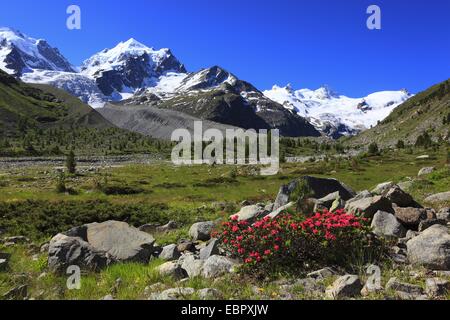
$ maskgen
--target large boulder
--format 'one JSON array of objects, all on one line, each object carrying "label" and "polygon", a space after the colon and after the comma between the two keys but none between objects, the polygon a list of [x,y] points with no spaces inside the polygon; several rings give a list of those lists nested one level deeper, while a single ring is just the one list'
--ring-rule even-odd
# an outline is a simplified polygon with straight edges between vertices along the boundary
[{"label": "large boulder", "polygon": [[404,300],[419,300],[423,298],[424,290],[420,286],[402,282],[401,282],[396,278],[394,277],[390,279],[386,285],[386,290],[394,291],[398,297],[399,297]]},{"label": "large boulder", "polygon": [[283,185],[280,189],[275,202],[273,210],[276,210],[292,201],[298,200],[291,197],[295,194],[294,190],[295,191],[299,185],[304,184],[309,191],[310,192],[309,196],[318,199],[322,198],[330,194],[335,192],[339,192],[340,196],[344,201],[350,199],[356,195],[354,191],[342,183],[335,179],[330,179],[320,178],[308,176],[305,176],[293,181],[286,185]]},{"label": "large boulder", "polygon": [[211,234],[215,226],[214,222],[210,221],[206,222],[202,222],[196,223],[192,225],[189,231],[189,234],[195,242],[199,240],[202,241],[207,241],[211,238]]},{"label": "large boulder", "polygon": [[136,262],[147,263],[152,255],[156,250],[154,246],[155,240],[152,236],[135,228],[129,226],[127,223],[115,221],[109,221],[102,223],[93,223],[72,229],[65,233],[55,236],[51,241],[49,247],[49,266],[56,271],[62,271],[66,266],[75,265],[92,270],[96,270],[104,267],[113,262]]},{"label": "large boulder", "polygon": [[392,213],[394,212],[393,209],[392,204],[386,197],[380,196],[373,196],[375,197],[364,198],[359,200],[348,202],[345,208],[347,212],[354,213],[362,213],[365,218],[372,218],[376,212],[381,211]]},{"label": "large boulder", "polygon": [[360,279],[357,275],[344,275],[346,276],[339,277],[331,286],[327,288],[326,293],[326,297],[330,299],[337,299],[350,298],[355,297],[359,295],[363,287],[363,285]]},{"label": "large boulder", "polygon": [[418,230],[419,225],[421,222],[430,218],[428,211],[426,209],[409,207],[405,208],[394,206],[395,217],[406,227],[413,230]]},{"label": "large boulder", "polygon": [[381,211],[378,211],[374,216],[371,227],[372,227],[373,232],[379,236],[390,238],[402,238],[406,236],[407,230],[399,223],[397,219],[393,214]]},{"label": "large boulder", "polygon": [[228,273],[233,272],[235,267],[238,265],[237,262],[227,257],[215,255],[208,258],[205,262],[203,266],[202,273],[203,278],[216,278]]},{"label": "large boulder", "polygon": [[401,207],[416,206],[413,197],[409,194],[404,191],[398,186],[394,186],[386,192],[385,197],[391,201],[391,202],[396,204]]},{"label": "large boulder", "polygon": [[438,225],[433,225],[422,233],[407,242],[407,253],[409,262],[415,265],[419,265],[434,270],[450,270],[450,236],[448,228],[446,226]]},{"label": "large boulder", "polygon": [[450,192],[442,192],[444,193],[440,193],[432,195],[428,197],[424,200],[427,203],[432,203],[432,204],[436,203],[445,202],[449,202],[450,200]]},{"label": "large boulder", "polygon": [[98,250],[82,239],[78,237],[70,237],[63,234],[57,234],[50,242],[48,254],[48,266],[53,272],[65,273],[68,267],[75,265],[84,270],[97,271],[106,267],[115,261],[110,255],[103,251]]}]

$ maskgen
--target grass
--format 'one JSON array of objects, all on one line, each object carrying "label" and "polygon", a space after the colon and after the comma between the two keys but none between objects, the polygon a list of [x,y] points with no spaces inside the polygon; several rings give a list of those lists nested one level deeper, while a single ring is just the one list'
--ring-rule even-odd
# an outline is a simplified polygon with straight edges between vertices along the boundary
[{"label": "grass", "polygon": [[[0,229],[6,230],[6,235],[24,235],[29,237],[37,244],[41,244],[55,234],[81,224],[112,219],[126,221],[136,226],[148,223],[164,224],[173,219],[182,227],[169,233],[153,234],[159,244],[166,245],[187,237],[190,225],[195,222],[227,217],[239,208],[239,203],[246,199],[254,203],[274,200],[280,186],[301,175],[309,174],[339,179],[356,190],[370,190],[378,184],[387,181],[401,182],[411,178],[418,179],[412,184],[411,193],[419,202],[432,193],[449,191],[450,181],[450,169],[445,166],[446,156],[443,150],[425,152],[419,150],[414,153],[399,152],[346,160],[330,159],[321,162],[295,163],[283,164],[280,173],[275,176],[261,178],[229,166],[201,166],[177,167],[167,163],[159,163],[147,165],[130,165],[103,169],[98,172],[81,172],[66,177],[66,187],[78,191],[73,195],[57,193],[55,189],[59,174],[51,168],[40,167],[0,170],[0,210],[2,214]],[[11,288],[27,283],[30,288],[30,295],[38,299],[99,299],[111,293],[118,278],[122,279],[121,286],[117,290],[116,299],[146,299],[151,292],[145,292],[145,287],[159,283],[164,288],[183,286],[198,289],[213,287],[221,291],[226,299],[276,299],[284,296],[280,288],[269,281],[258,281],[231,274],[217,280],[193,279],[181,284],[172,279],[159,276],[155,269],[163,262],[155,259],[148,266],[130,263],[115,265],[97,274],[86,274],[82,276],[82,290],[66,290],[67,276],[45,274],[47,256],[25,246],[6,248],[0,247],[0,251],[12,253],[10,269],[0,273],[0,297]],[[413,279],[406,270],[383,265],[383,285],[393,276],[407,282],[424,285],[424,279]],[[437,171],[420,179],[416,178],[418,171],[424,166],[436,166]],[[99,183],[120,190],[139,190],[139,192],[112,192],[108,194],[98,187]],[[296,288],[289,294],[298,299],[309,299],[300,288]],[[430,154],[430,159],[418,160],[417,155]],[[383,298],[379,293],[366,298],[378,299]],[[366,277],[363,266],[358,266],[362,277]],[[331,284],[334,278],[324,280],[325,285]],[[198,299],[194,293],[189,299]],[[275,278],[289,275],[275,275]]]}]

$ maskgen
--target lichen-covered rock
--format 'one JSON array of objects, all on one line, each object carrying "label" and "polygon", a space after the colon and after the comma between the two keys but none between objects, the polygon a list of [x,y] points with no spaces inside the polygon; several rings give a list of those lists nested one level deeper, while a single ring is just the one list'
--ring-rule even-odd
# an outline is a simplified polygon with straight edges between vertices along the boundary
[{"label": "lichen-covered rock", "polygon": [[373,220],[371,225],[373,232],[379,236],[390,238],[402,238],[406,236],[406,230],[393,214],[381,211],[378,211],[374,216]]},{"label": "lichen-covered rock", "polygon": [[376,197],[364,198],[359,200],[348,202],[345,208],[347,212],[354,213],[362,213],[365,218],[372,218],[376,212],[381,211],[392,213],[394,212],[393,210],[392,203],[386,197],[380,196],[374,196]]},{"label": "lichen-covered rock", "polygon": [[212,256],[206,260],[203,266],[202,272],[202,276],[206,278],[216,278],[228,273],[233,272],[235,267],[239,264],[237,262],[227,257],[215,255],[216,256]]},{"label": "lichen-covered rock", "polygon": [[325,294],[327,298],[332,299],[339,299],[350,298],[355,297],[359,295],[363,287],[362,283],[360,279],[357,275],[346,275],[339,278],[329,287],[327,289]]},{"label": "lichen-covered rock", "polygon": [[214,222],[210,221],[206,222],[202,222],[196,223],[192,225],[189,231],[189,235],[192,237],[193,241],[199,241],[197,240],[203,241],[207,241],[211,238],[211,234],[215,226]]},{"label": "lichen-covered rock", "polygon": [[408,241],[407,246],[408,259],[411,264],[423,266],[430,269],[437,270],[450,270],[450,237],[448,229],[446,226],[438,225],[433,225],[418,236]]}]

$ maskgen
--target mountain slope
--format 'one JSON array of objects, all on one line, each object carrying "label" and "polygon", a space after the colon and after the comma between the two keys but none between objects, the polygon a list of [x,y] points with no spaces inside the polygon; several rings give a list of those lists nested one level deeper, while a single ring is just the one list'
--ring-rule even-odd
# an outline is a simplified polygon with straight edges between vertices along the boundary
[{"label": "mountain slope", "polygon": [[386,91],[374,93],[364,98],[350,98],[336,93],[325,87],[314,90],[304,89],[295,91],[289,85],[283,88],[276,86],[269,90],[263,92],[265,96],[283,105],[288,109],[306,118],[319,130],[335,138],[347,135],[352,135],[370,128],[388,116],[392,111],[396,107],[412,96],[405,90],[397,91]]},{"label": "mountain slope", "polygon": [[[236,76],[217,66],[194,73],[176,76],[170,75],[169,86],[158,86],[150,88],[123,102],[124,105],[146,105],[163,109],[178,111],[203,120],[207,120],[246,129],[279,129],[281,135],[290,137],[309,136],[320,136],[319,132],[303,118],[288,110],[279,104],[267,98],[257,89],[249,83],[238,79]],[[169,79],[161,78],[161,82]]]},{"label": "mountain slope", "polygon": [[21,82],[4,72],[0,70],[0,129],[3,134],[12,135],[28,128],[39,128],[43,129],[53,127],[67,127],[72,126],[96,128],[108,128],[113,126],[96,111],[73,96],[65,92],[46,85],[40,85],[32,86]]},{"label": "mountain slope", "polygon": [[450,79],[421,92],[398,107],[384,120],[380,124],[373,128],[347,140],[345,143],[352,146],[367,146],[370,142],[375,142],[382,146],[395,146],[399,140],[403,140],[406,144],[414,144],[419,136],[426,132],[436,141],[441,138],[449,142],[450,120]]}]

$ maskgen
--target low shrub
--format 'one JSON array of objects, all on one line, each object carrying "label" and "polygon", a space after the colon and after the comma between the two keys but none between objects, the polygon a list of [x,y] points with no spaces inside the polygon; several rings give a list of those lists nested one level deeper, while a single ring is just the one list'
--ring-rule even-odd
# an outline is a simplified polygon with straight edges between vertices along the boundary
[{"label": "low shrub", "polygon": [[106,186],[102,186],[100,190],[106,195],[131,195],[140,194],[144,192],[144,189],[141,188],[128,185],[104,185]]},{"label": "low shrub", "polygon": [[211,187],[219,185],[228,184],[226,185],[233,184],[237,184],[240,182],[234,178],[228,177],[217,177],[219,178],[214,178],[206,180],[202,182],[199,182],[192,185],[195,187]]},{"label": "low shrub", "polygon": [[377,245],[371,242],[369,230],[365,219],[342,211],[333,212],[323,211],[308,218],[302,215],[292,215],[285,213],[273,219],[267,217],[251,225],[245,221],[239,221],[235,218],[222,224],[221,229],[215,233],[227,255],[244,261],[243,271],[249,271],[253,274],[263,274],[279,272],[297,272],[317,267],[338,265],[346,268],[354,263],[361,263],[362,255],[369,257],[368,252],[378,249]]}]

